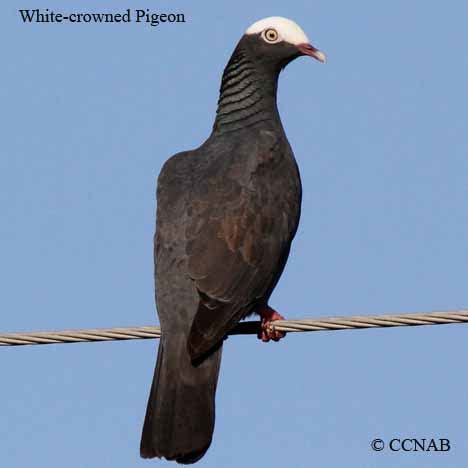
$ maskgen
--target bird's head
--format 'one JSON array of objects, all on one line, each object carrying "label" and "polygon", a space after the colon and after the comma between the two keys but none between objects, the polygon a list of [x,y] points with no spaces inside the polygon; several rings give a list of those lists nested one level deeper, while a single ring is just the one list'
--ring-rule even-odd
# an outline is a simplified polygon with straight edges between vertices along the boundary
[{"label": "bird's head", "polygon": [[280,17],[269,17],[256,22],[250,26],[240,40],[230,58],[224,70],[218,103],[217,115],[214,125],[214,131],[235,130],[268,120],[279,121],[279,117],[276,101],[278,78],[281,71],[286,65],[296,58],[302,56],[310,56],[321,62],[325,62],[325,54],[310,44],[309,40],[302,29],[294,22],[288,19]]},{"label": "bird's head", "polygon": [[257,63],[280,70],[297,57],[304,56],[310,56],[323,63],[326,59],[326,55],[312,45],[304,32],[294,21],[281,17],[269,17],[258,21],[251,25],[246,31],[240,42],[244,50],[248,50],[249,54],[254,58]]}]

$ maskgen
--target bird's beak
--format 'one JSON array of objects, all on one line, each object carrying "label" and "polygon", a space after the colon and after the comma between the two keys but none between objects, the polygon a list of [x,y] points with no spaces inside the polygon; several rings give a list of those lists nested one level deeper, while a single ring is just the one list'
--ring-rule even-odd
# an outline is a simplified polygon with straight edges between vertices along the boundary
[{"label": "bird's beak", "polygon": [[302,55],[305,55],[310,56],[323,63],[327,62],[326,61],[326,55],[322,52],[310,44],[308,43],[303,43],[298,45],[297,46],[297,47]]}]

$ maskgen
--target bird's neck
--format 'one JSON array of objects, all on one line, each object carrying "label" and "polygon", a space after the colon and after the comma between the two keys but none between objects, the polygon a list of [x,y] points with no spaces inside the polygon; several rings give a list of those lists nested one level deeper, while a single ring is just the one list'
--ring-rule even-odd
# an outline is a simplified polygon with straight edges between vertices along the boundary
[{"label": "bird's neck", "polygon": [[236,50],[225,69],[223,75],[215,122],[213,128],[213,133],[221,133],[234,131],[249,127],[263,121],[270,120],[281,125],[278,112],[276,99],[278,78],[279,73],[273,70],[269,72],[258,70],[248,55],[241,50]]}]

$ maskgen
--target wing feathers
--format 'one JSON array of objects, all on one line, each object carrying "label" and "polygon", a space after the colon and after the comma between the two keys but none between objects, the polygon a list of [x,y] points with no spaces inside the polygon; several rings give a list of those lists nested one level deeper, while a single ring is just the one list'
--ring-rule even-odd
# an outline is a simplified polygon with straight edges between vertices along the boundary
[{"label": "wing feathers", "polygon": [[279,143],[268,134],[264,148],[258,141],[253,155],[239,148],[223,155],[226,160],[217,159],[210,154],[202,154],[200,171],[194,175],[190,200],[187,206],[187,221],[185,231],[188,272],[200,294],[200,303],[194,319],[188,341],[192,358],[206,352],[228,333],[233,326],[248,314],[261,302],[267,300],[282,271],[299,219],[301,189],[297,168],[289,147]]}]

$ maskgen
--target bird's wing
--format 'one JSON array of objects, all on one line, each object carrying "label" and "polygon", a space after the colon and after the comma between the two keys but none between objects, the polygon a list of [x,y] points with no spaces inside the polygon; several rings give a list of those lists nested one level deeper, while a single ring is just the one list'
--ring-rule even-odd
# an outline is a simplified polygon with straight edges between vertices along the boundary
[{"label": "bird's wing", "polygon": [[[200,305],[193,321],[188,343],[189,350],[193,359],[202,355],[214,346],[263,298],[268,297],[282,272],[288,255],[291,241],[297,227],[299,214],[300,188],[292,179],[298,174],[293,174],[282,186],[275,186],[279,171],[291,169],[282,165],[286,163],[282,154],[275,155],[279,150],[276,146],[264,149],[263,157],[256,157],[256,164],[248,170],[247,177],[244,170],[237,165],[227,173],[213,173],[199,181],[191,199],[186,233],[189,276],[195,281],[200,297]],[[273,165],[270,178],[268,165]],[[238,174],[243,170],[245,175]]]},{"label": "bird's wing", "polygon": [[157,204],[156,229],[154,241],[155,278],[156,300],[159,319],[164,333],[183,332],[188,334],[198,306],[198,292],[187,274],[186,235],[186,216],[190,196],[192,151],[178,153],[167,160],[160,172],[157,185]]}]

